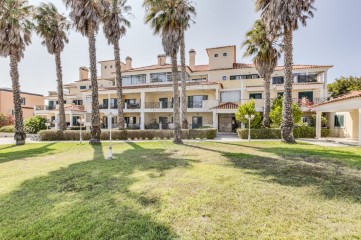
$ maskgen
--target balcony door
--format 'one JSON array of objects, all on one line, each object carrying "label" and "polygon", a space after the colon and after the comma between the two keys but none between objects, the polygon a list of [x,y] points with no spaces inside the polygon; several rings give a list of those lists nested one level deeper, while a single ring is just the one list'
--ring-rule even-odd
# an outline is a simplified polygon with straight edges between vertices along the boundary
[{"label": "balcony door", "polygon": [[203,126],[203,117],[197,116],[193,117],[192,118],[192,129],[194,129],[199,128]]},{"label": "balcony door", "polygon": [[163,108],[168,108],[168,98],[159,98],[159,101],[161,105],[160,107]]},{"label": "balcony door", "polygon": [[309,92],[300,92],[298,93],[298,97],[301,101],[304,97],[305,98],[310,101],[313,102],[314,98],[313,100],[313,92],[311,91],[307,91]]}]

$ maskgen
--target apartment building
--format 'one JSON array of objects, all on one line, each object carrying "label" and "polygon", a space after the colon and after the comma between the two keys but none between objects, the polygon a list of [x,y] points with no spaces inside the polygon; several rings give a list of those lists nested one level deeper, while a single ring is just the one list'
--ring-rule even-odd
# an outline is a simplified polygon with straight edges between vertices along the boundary
[{"label": "apartment building", "polygon": [[[222,132],[232,132],[238,127],[235,118],[238,106],[251,100],[255,101],[257,111],[263,112],[264,100],[264,92],[263,81],[252,64],[236,63],[237,55],[236,46],[226,46],[206,49],[209,61],[204,65],[196,65],[196,50],[190,50],[187,70],[188,120],[191,129],[207,126],[216,128]],[[165,55],[159,55],[156,64],[142,67],[133,67],[133,61],[131,57],[126,58],[125,63],[121,63],[123,76],[124,107],[126,127],[130,129],[158,129],[171,128],[173,120],[173,97],[171,67],[167,60]],[[301,103],[304,114],[304,122],[311,116],[311,106],[321,101],[327,97],[327,71],[333,66],[301,65],[293,65],[294,77],[293,99]],[[86,126],[90,126],[91,114],[91,86],[88,69],[82,66],[79,71],[79,80],[64,85],[66,118],[69,126],[78,125],[78,118],[85,118]],[[117,121],[117,108],[115,80],[115,60],[100,61],[101,74],[98,79],[99,93],[99,103],[103,128],[108,128],[108,118],[110,112],[114,115],[111,121],[114,128]],[[45,116],[56,125],[58,114],[57,96],[56,92],[51,92],[45,97],[47,105],[35,106],[35,114]],[[272,75],[271,98],[276,98],[284,93],[284,68],[280,65]]]},{"label": "apartment building", "polygon": [[[29,93],[25,92],[21,92],[21,98],[23,114],[23,118],[26,119],[32,117],[34,114],[34,106],[41,105],[39,104],[44,104],[44,96],[39,94]],[[0,88],[0,113],[8,114],[14,116],[13,92],[11,88]]]}]

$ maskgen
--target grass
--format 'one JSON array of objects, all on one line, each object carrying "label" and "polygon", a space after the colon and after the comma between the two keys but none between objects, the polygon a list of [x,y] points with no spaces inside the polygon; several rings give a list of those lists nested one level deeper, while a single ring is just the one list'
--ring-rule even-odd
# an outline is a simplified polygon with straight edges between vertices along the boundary
[{"label": "grass", "polygon": [[190,142],[183,146],[176,146],[169,142],[150,142],[146,143],[116,143],[113,147],[115,161],[106,161],[107,145],[99,146],[80,145],[73,143],[46,143],[21,146],[0,146],[0,239],[361,239],[361,148],[330,148],[304,144],[288,145],[276,142],[230,143],[200,142]]}]

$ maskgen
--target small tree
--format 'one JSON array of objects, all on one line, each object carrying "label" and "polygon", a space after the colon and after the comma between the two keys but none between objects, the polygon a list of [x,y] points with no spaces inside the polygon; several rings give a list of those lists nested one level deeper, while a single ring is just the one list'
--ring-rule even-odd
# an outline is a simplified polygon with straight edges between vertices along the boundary
[{"label": "small tree", "polygon": [[[316,127],[316,115],[312,115],[310,123],[310,125],[308,126],[312,127]],[[322,116],[321,119],[321,126],[326,126],[327,124],[327,118],[324,116]]]},{"label": "small tree", "polygon": [[14,125],[14,118],[12,116],[5,114],[1,113],[0,116],[0,128],[5,126]]},{"label": "small tree", "polygon": [[[272,111],[271,109],[270,115],[271,123],[272,121],[271,127],[276,128],[282,127],[281,126],[282,120],[283,102],[283,98],[276,98],[273,102]],[[300,123],[301,121],[302,115],[302,111],[297,103],[294,102],[292,105],[292,110],[294,122],[294,124]]]},{"label": "small tree", "polygon": [[256,117],[252,120],[251,121],[251,128],[256,129],[261,127],[261,121],[262,121],[260,113],[256,111],[255,107],[255,103],[254,100],[251,100],[250,102],[243,104],[238,108],[238,112],[236,114],[236,118],[237,122],[243,123],[248,129],[249,121],[245,116],[248,115],[250,116],[253,115]]},{"label": "small tree", "polygon": [[35,116],[25,121],[25,130],[27,133],[34,134],[38,133],[40,130],[44,130],[48,127],[46,125],[47,119],[43,117],[39,116]]}]

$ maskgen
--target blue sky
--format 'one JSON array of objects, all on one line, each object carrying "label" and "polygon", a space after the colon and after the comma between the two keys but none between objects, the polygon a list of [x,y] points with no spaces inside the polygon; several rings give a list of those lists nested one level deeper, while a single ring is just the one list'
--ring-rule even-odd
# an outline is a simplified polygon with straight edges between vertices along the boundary
[{"label": "blue sky", "polygon": [[[359,12],[361,5],[361,0],[316,0],[316,8],[315,17],[309,20],[306,28],[302,27],[294,34],[294,64],[322,64],[335,66],[329,73],[329,81],[333,81],[337,77],[350,75],[361,76],[361,49],[360,44],[361,36],[361,16]],[[238,48],[237,62],[250,62],[250,59],[242,59],[243,52],[240,47],[245,35],[259,15],[255,11],[253,0],[195,0],[198,14],[195,23],[187,33],[187,50],[193,48],[197,51],[196,64],[207,64],[207,55],[204,48],[236,44]],[[155,64],[157,55],[163,52],[159,36],[154,36],[149,26],[144,24],[144,10],[142,6],[142,0],[128,0],[129,4],[133,7],[132,27],[121,41],[121,56],[123,60],[128,55],[133,58],[133,66],[138,66]],[[19,67],[21,88],[24,91],[46,94],[48,90],[56,90],[54,57],[48,54],[46,48],[41,45],[41,41],[34,33],[33,38],[33,44],[26,49],[25,56]],[[87,40],[75,31],[70,31],[70,43],[66,46],[63,56],[64,83],[69,83],[78,79],[78,67],[89,66]],[[97,61],[113,59],[113,50],[107,43],[101,29],[97,37]],[[0,87],[11,87],[9,72],[9,60],[0,58]],[[50,1],[57,5],[61,12],[66,13],[66,10],[61,0]],[[31,4],[38,5],[42,0],[29,0]]]}]

